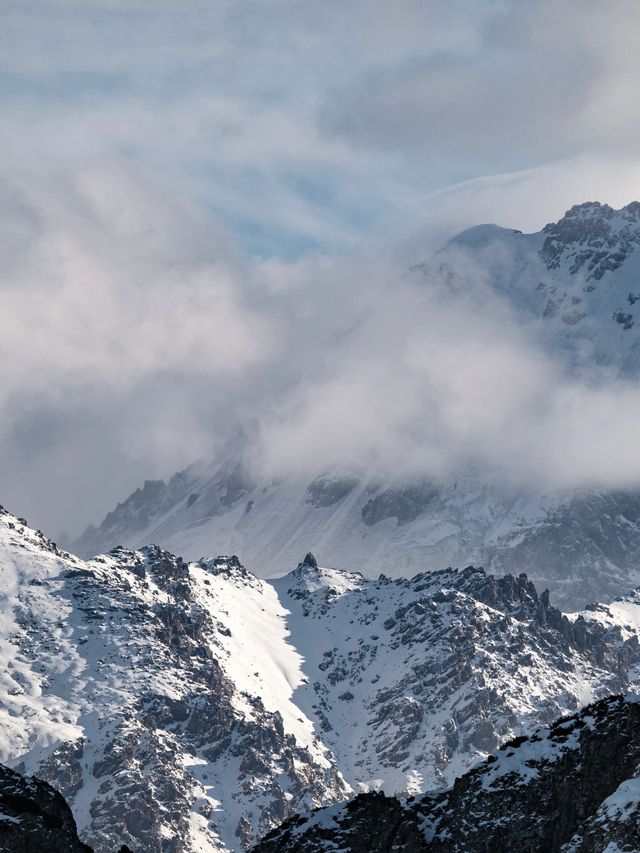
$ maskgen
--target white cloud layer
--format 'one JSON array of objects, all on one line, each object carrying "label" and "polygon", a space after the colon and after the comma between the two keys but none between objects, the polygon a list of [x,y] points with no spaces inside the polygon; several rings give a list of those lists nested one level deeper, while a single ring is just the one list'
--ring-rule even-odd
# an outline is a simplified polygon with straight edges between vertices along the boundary
[{"label": "white cloud layer", "polygon": [[[640,414],[640,385],[636,379],[622,381],[597,368],[577,374],[562,358],[552,358],[541,346],[534,328],[526,328],[492,289],[481,269],[465,266],[465,290],[454,295],[444,281],[438,286],[422,282],[419,276],[400,279],[388,268],[366,276],[359,321],[345,334],[322,341],[320,332],[309,335],[299,382],[275,417],[265,418],[265,456],[274,473],[305,471],[313,473],[337,466],[374,471],[390,479],[418,476],[453,479],[473,470],[491,480],[538,489],[622,488],[640,486],[637,425]],[[339,294],[331,292],[330,304],[339,304]],[[334,270],[330,281],[340,280]]]},{"label": "white cloud layer", "polygon": [[540,0],[533,2],[330,0],[324,3],[197,0],[188,4],[159,0],[152,9],[137,0],[26,0],[3,9],[0,150],[0,289],[1,299],[0,465],[4,502],[53,532],[95,520],[147,476],[166,475],[191,461],[247,418],[261,420],[268,459],[273,468],[363,463],[394,470],[448,474],[470,460],[497,474],[558,485],[637,484],[640,476],[633,458],[633,425],[638,418],[636,386],[578,383],[541,351],[478,281],[483,303],[448,305],[411,284],[403,272],[462,228],[484,221],[534,231],[575,203],[595,197],[618,206],[640,196],[635,89],[640,73],[639,8],[633,0]]},{"label": "white cloud layer", "polygon": [[248,376],[273,349],[272,328],[248,302],[247,271],[229,249],[228,238],[200,212],[140,178],[130,168],[114,163],[51,178],[15,173],[0,184],[0,208],[10,227],[3,231],[0,250],[2,314],[0,412],[0,454],[6,490],[16,502],[61,524],[66,513],[82,511],[103,490],[113,500],[131,484],[131,463],[138,476],[182,464],[211,444],[217,410],[232,394],[238,377]]}]

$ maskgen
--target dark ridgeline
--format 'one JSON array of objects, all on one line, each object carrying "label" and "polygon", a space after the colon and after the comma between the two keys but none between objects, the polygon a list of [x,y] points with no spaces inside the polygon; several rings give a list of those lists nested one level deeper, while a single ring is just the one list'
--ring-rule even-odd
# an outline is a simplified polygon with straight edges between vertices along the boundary
[{"label": "dark ridgeline", "polygon": [[[450,790],[437,794],[428,794],[405,801],[379,793],[361,794],[345,805],[320,809],[308,817],[292,817],[253,848],[253,853],[323,853],[330,850],[352,853],[508,853],[601,853],[606,849],[631,852],[640,850],[640,813],[638,768],[640,764],[640,703],[616,696],[594,703],[573,716],[558,721],[549,728],[504,744],[498,753],[456,781]],[[604,804],[624,783],[636,788]]]}]

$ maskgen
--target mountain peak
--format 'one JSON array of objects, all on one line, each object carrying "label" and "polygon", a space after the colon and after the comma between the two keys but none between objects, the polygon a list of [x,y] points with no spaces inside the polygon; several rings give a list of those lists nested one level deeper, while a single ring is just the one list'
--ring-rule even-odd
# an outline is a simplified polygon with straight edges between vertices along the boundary
[{"label": "mountain peak", "polygon": [[[584,220],[600,218],[610,219],[618,212],[608,204],[597,201],[589,201],[573,205],[558,222],[569,219],[577,219]],[[549,229],[553,224],[544,227]]]},{"label": "mountain peak", "polygon": [[351,572],[336,568],[320,567],[312,553],[308,553],[300,564],[288,574],[273,583],[286,585],[287,589],[294,590],[304,595],[308,595],[323,589],[330,590],[339,594],[359,588],[367,582],[360,572]]},{"label": "mountain peak", "polygon": [[490,223],[485,223],[468,228],[461,232],[450,240],[445,248],[452,247],[462,247],[468,249],[480,249],[485,247],[496,241],[507,238],[511,238],[515,235],[523,233],[516,229],[507,228]]},{"label": "mountain peak", "polygon": [[558,222],[546,224],[542,232],[546,237],[539,255],[551,271],[566,265],[571,276],[582,270],[587,280],[600,280],[605,274],[619,268],[640,241],[640,203],[634,202],[618,210],[599,202],[588,202],[572,206]]}]

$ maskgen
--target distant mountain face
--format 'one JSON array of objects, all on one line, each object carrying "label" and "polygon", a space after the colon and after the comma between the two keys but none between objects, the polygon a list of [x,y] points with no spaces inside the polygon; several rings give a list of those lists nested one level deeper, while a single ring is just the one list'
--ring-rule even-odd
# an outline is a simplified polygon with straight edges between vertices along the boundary
[{"label": "distant mountain face", "polygon": [[516,849],[528,853],[615,853],[638,850],[640,835],[640,703],[638,697],[614,697],[599,702],[544,729],[506,744],[482,765],[458,779],[450,790],[403,802],[372,793],[361,795],[346,805],[322,809],[311,816],[292,818],[254,848],[254,853],[323,853],[329,849],[362,853],[510,853]]},{"label": "distant mountain face", "polygon": [[[423,478],[391,483],[364,471],[326,470],[313,477],[288,477],[274,482],[254,476],[249,465],[250,447],[233,452],[175,475],[169,482],[148,481],[107,516],[98,528],[90,527],[71,547],[85,558],[119,545],[136,548],[151,541],[193,560],[222,550],[237,554],[261,577],[277,576],[310,547],[322,557],[322,562],[376,575],[383,570],[394,577],[474,562],[493,572],[526,572],[541,586],[549,586],[561,607],[575,610],[594,600],[609,600],[640,582],[640,492],[539,493],[500,485],[472,472],[451,482],[438,485]],[[618,211],[596,202],[573,207],[560,221],[528,235],[494,226],[480,226],[464,232],[412,273],[418,286],[444,281],[452,293],[472,286],[463,272],[470,265],[484,272],[493,290],[503,295],[548,349],[578,371],[608,368],[614,376],[635,377],[640,373],[640,251],[640,203],[633,203]]]},{"label": "distant mountain face", "polygon": [[606,695],[636,689],[640,681],[640,591],[573,616],[563,615],[524,575],[495,578],[473,568],[419,574],[408,581],[321,568],[310,554],[292,573],[270,583],[256,578],[231,556],[189,563],[154,546],[135,551],[120,548],[86,563],[68,554],[12,515],[0,514],[0,641],[4,663],[0,685],[0,761],[53,784],[71,804],[81,837],[100,853],[110,853],[122,843],[153,853],[203,853],[246,849],[290,816],[343,801],[363,790],[417,794],[446,787],[505,741]]},{"label": "distant mountain face", "polygon": [[436,271],[447,273],[452,289],[465,289],[464,265],[458,261],[468,259],[475,269],[483,270],[490,286],[505,297],[527,322],[537,323],[539,333],[552,352],[564,354],[570,364],[589,369],[594,365],[611,367],[617,376],[637,376],[640,369],[638,307],[640,268],[640,203],[635,202],[619,210],[596,202],[573,206],[559,222],[547,225],[540,233],[526,234],[494,226],[480,226],[463,232],[419,269],[428,277]]}]

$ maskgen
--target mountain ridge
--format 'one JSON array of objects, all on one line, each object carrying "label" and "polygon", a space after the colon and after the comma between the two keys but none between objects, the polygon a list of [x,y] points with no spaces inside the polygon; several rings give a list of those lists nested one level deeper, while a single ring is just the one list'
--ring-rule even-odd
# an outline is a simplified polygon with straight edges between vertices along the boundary
[{"label": "mountain ridge", "polygon": [[614,696],[590,705],[575,715],[557,720],[551,727],[506,743],[484,763],[456,780],[451,790],[402,801],[376,793],[362,794],[348,804],[289,819],[253,848],[254,853],[318,853],[332,848],[357,853],[486,853],[510,853],[517,848],[528,853],[593,853],[635,850],[640,834],[640,696]]},{"label": "mountain ridge", "polygon": [[124,844],[160,853],[242,851],[293,814],[345,800],[363,790],[410,795],[446,788],[503,742],[610,693],[627,691],[640,683],[640,592],[577,614],[565,615],[524,575],[496,578],[475,567],[428,572],[402,579],[324,568],[309,553],[295,569],[270,583],[253,575],[233,556],[188,562],[153,545],[134,552],[123,547],[87,562],[65,552],[6,512],[0,514],[0,575],[6,594],[0,603],[4,676],[0,681],[0,758],[21,772],[36,775],[58,788],[71,805],[82,837],[100,853]]}]

